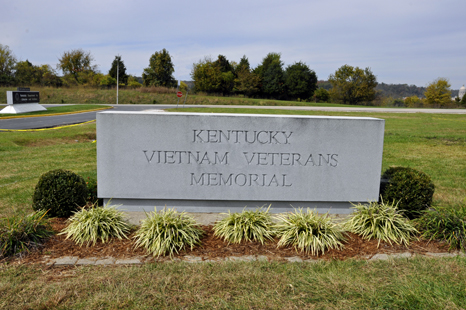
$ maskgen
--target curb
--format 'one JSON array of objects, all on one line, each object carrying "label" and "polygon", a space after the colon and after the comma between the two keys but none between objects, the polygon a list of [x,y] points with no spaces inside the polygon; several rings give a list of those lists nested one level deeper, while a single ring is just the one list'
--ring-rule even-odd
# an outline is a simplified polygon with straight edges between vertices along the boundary
[{"label": "curb", "polygon": [[[159,260],[155,258],[144,256],[137,256],[132,258],[120,259],[111,257],[103,258],[92,257],[84,258],[80,258],[76,256],[66,256],[53,259],[46,259],[42,262],[49,266],[78,266],[101,265],[105,266],[130,265],[139,265],[152,262],[165,263],[175,262],[198,263],[211,263],[234,262],[251,262],[255,261],[266,262],[272,261],[268,257],[263,255],[255,256],[251,255],[243,256],[230,256],[222,258],[208,259],[197,256],[188,256],[173,258],[169,260]],[[360,260],[373,261],[382,261],[400,259],[409,259],[417,257],[434,258],[445,258],[466,257],[466,254],[462,252],[442,253],[434,253],[428,252],[424,254],[413,254],[409,252],[403,252],[405,253],[387,254],[383,253],[356,258]],[[288,263],[316,263],[324,261],[323,259],[303,259],[294,255],[293,257],[281,257],[273,261],[284,261]]]}]

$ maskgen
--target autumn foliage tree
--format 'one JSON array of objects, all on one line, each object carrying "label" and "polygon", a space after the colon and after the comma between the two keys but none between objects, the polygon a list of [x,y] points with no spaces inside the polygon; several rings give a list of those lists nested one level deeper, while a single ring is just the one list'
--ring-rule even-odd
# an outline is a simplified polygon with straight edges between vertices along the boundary
[{"label": "autumn foliage tree", "polygon": [[90,52],[86,52],[81,49],[75,49],[70,51],[65,51],[59,60],[59,62],[57,65],[57,69],[62,71],[65,76],[69,76],[73,77],[75,81],[79,84],[83,84],[87,82],[92,79],[93,75],[97,73],[97,65],[93,65],[94,58]]},{"label": "autumn foliage tree", "polygon": [[347,65],[342,65],[335,73],[330,75],[328,80],[332,86],[330,93],[331,96],[334,100],[339,101],[345,104],[355,105],[362,102],[369,102],[375,99],[376,95],[375,87],[378,85],[376,77],[369,68],[361,69],[358,67],[354,67]]},{"label": "autumn foliage tree", "polygon": [[452,103],[451,96],[450,84],[448,80],[444,78],[438,78],[427,86],[427,88],[424,94],[426,98],[426,102],[431,105],[443,107]]}]

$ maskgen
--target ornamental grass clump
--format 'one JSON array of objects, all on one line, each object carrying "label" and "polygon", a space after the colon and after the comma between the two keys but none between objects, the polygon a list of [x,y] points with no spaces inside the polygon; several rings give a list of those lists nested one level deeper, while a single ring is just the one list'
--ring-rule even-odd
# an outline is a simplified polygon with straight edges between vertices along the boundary
[{"label": "ornamental grass clump", "polygon": [[277,245],[278,247],[293,246],[298,251],[299,250],[316,255],[320,253],[324,254],[326,249],[339,249],[343,247],[342,241],[344,241],[344,233],[339,226],[333,223],[331,219],[327,214],[323,215],[319,215],[317,211],[308,209],[305,213],[301,208],[292,213],[278,215],[276,218],[279,222],[275,225],[275,230],[277,235],[280,239]]},{"label": "ornamental grass clump", "polygon": [[67,220],[68,226],[59,234],[66,234],[66,239],[69,238],[81,246],[86,242],[88,247],[91,242],[94,246],[99,239],[104,243],[108,241],[110,237],[116,237],[119,239],[127,238],[127,235],[131,229],[131,225],[125,221],[123,212],[116,209],[116,206],[111,206],[107,205],[103,207],[99,207],[95,205],[90,208],[84,208],[76,212]]},{"label": "ornamental grass clump", "polygon": [[382,201],[381,203],[375,202],[371,202],[367,205],[363,204],[354,205],[355,212],[351,216],[344,224],[343,227],[349,231],[359,235],[365,239],[377,239],[379,247],[381,240],[392,244],[392,243],[408,245],[410,241],[418,232],[411,222],[406,218],[399,211],[396,203],[385,203]]},{"label": "ornamental grass clump", "polygon": [[249,241],[259,241],[262,245],[267,240],[272,240],[274,235],[272,218],[269,212],[270,206],[264,211],[262,207],[252,211],[244,210],[240,213],[223,213],[227,216],[214,224],[214,235],[223,239],[229,243],[239,243],[244,240]]},{"label": "ornamental grass clump", "polygon": [[428,210],[419,218],[415,222],[417,227],[421,232],[423,237],[432,240],[447,241],[450,247],[450,250],[455,249],[461,249],[466,252],[466,202],[461,205],[445,208],[436,208],[432,210]]},{"label": "ornamental grass clump", "polygon": [[136,247],[144,247],[148,253],[154,256],[160,256],[168,254],[172,257],[176,253],[185,248],[188,247],[192,250],[196,245],[200,244],[200,240],[204,232],[198,226],[193,218],[189,216],[184,212],[180,213],[173,209],[164,209],[158,213],[156,209],[149,214],[146,214],[147,218],[143,220],[140,227],[135,234],[136,243],[135,244]]},{"label": "ornamental grass clump", "polygon": [[40,210],[27,215],[20,213],[14,214],[13,216],[0,219],[0,258],[9,256],[19,254],[32,248],[37,248],[43,240],[54,234],[48,221],[45,217],[48,211]]}]

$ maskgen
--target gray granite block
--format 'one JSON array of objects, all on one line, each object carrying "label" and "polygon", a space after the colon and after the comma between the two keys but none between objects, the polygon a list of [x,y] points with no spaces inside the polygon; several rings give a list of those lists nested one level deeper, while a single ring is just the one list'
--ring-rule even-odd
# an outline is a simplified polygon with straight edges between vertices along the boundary
[{"label": "gray granite block", "polygon": [[190,212],[224,212],[228,210],[242,210],[246,205],[250,208],[272,204],[272,212],[292,211],[293,207],[308,207],[340,214],[350,213],[351,202],[365,202],[378,199],[383,148],[384,120],[366,117],[343,117],[321,116],[226,114],[210,113],[186,113],[112,111],[97,113],[97,148],[98,196],[106,201],[110,199],[124,211],[153,211],[154,206],[160,207],[167,206]]},{"label": "gray granite block", "polygon": [[116,259],[111,257],[103,259],[99,259],[95,261],[95,265],[111,265],[115,263]]},{"label": "gray granite block", "polygon": [[95,265],[97,258],[95,257],[88,257],[90,258],[85,258],[79,259],[77,260],[76,265]]},{"label": "gray granite block", "polygon": [[74,256],[63,256],[65,257],[56,258],[54,262],[55,266],[68,265],[73,265],[77,262],[79,258]]},{"label": "gray granite block", "polygon": [[303,259],[299,257],[295,256],[293,257],[285,257],[284,259],[289,262],[303,262]]},{"label": "gray granite block", "polygon": [[132,258],[128,259],[117,259],[115,262],[116,265],[127,265],[142,264],[141,259],[139,258]]}]

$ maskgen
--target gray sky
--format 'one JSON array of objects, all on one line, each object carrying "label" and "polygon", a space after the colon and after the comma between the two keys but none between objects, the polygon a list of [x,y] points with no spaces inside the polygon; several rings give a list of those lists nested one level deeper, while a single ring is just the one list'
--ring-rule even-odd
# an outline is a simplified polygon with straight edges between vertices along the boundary
[{"label": "gray sky", "polygon": [[115,55],[120,54],[129,74],[141,76],[143,69],[148,66],[150,56],[155,52],[167,48],[175,65],[175,78],[189,81],[192,64],[207,56],[215,58],[220,54],[225,55],[228,60],[238,62],[243,55],[247,55],[252,67],[256,67],[269,52],[281,53],[285,66],[298,61],[305,62],[317,75],[320,80],[325,80],[340,67],[345,64],[372,69],[379,82],[423,86],[439,77],[448,78],[453,89],[459,89],[466,81],[466,0],[301,0],[293,1],[259,0],[215,1],[199,0],[195,1],[101,0],[92,1],[86,0],[0,0],[0,44],[8,45],[19,61],[27,59],[35,65],[49,64],[55,67],[62,52],[80,48],[91,52],[101,72],[107,74]]}]

